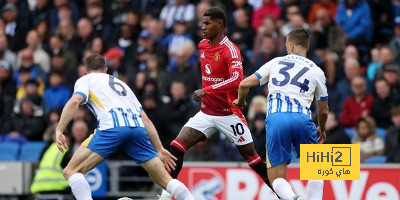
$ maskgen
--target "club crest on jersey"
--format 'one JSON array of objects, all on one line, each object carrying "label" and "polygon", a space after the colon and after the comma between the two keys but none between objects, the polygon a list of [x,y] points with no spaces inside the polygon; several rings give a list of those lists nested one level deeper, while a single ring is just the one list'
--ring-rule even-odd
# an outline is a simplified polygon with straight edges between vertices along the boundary
[{"label": "club crest on jersey", "polygon": [[218,53],[217,52],[214,56],[214,61],[217,62],[220,60],[220,54]]}]

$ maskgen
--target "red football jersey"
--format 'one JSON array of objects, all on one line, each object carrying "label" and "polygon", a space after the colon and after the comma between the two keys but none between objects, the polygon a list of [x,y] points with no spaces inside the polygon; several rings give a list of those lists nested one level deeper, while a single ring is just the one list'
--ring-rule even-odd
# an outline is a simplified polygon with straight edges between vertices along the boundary
[{"label": "red football jersey", "polygon": [[206,114],[216,116],[223,116],[235,114],[241,118],[243,118],[242,110],[232,104],[232,101],[236,99],[238,95],[238,87],[243,78],[243,71],[241,54],[237,46],[234,44],[225,36],[223,40],[218,44],[214,45],[210,45],[209,40],[205,39],[201,41],[198,45],[202,74],[202,87],[206,94],[202,99],[201,110]]}]

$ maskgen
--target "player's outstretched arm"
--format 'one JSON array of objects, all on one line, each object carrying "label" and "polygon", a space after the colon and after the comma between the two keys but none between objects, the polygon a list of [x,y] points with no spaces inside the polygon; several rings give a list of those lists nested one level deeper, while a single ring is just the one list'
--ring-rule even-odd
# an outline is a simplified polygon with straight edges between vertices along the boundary
[{"label": "player's outstretched arm", "polygon": [[318,101],[317,102],[317,106],[318,124],[318,132],[319,136],[318,140],[321,145],[325,140],[326,138],[325,127],[329,111],[328,102],[327,100],[320,100]]},{"label": "player's outstretched arm", "polygon": [[142,110],[140,113],[142,117],[147,132],[150,140],[157,152],[162,162],[164,163],[167,170],[170,171],[175,169],[176,164],[174,160],[178,159],[174,156],[168,151],[163,147],[158,135],[158,133],[154,125],[145,112]]},{"label": "player's outstretched arm", "polygon": [[240,107],[245,107],[246,105],[246,101],[245,101],[247,94],[248,96],[249,90],[250,88],[256,86],[260,84],[260,82],[257,76],[253,74],[253,75],[250,76],[246,78],[242,81],[240,83],[238,91],[238,97],[237,99],[233,101],[233,104]]},{"label": "player's outstretched arm", "polygon": [[68,148],[65,137],[63,133],[70,121],[72,120],[76,113],[78,109],[80,104],[85,100],[80,94],[74,94],[70,99],[64,107],[61,115],[60,120],[56,129],[56,143],[60,151],[63,152]]}]

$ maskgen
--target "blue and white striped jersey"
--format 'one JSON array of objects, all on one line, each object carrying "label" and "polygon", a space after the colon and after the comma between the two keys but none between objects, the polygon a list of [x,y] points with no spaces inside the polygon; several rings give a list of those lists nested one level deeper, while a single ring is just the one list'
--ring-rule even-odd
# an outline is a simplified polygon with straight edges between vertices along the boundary
[{"label": "blue and white striped jersey", "polygon": [[275,58],[262,66],[254,74],[260,79],[260,85],[268,83],[269,94],[268,97],[268,108],[267,115],[277,112],[298,112],[303,113],[311,117],[310,106],[315,95],[316,100],[328,100],[328,95],[326,85],[325,86],[326,80],[324,73],[314,62],[299,54],[291,54],[289,55]]},{"label": "blue and white striped jersey", "polygon": [[133,92],[124,82],[112,76],[105,73],[90,73],[78,79],[75,84],[74,90],[74,94],[78,94],[84,97],[85,101],[81,104],[86,104],[91,111],[96,117],[99,123],[98,129],[103,130],[120,127],[145,127],[141,117],[140,112],[142,110],[142,106]]}]

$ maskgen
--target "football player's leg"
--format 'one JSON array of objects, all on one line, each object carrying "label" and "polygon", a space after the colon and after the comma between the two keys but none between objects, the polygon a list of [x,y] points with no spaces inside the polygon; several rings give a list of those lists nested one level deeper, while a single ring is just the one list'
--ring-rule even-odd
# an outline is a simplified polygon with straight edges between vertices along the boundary
[{"label": "football player's leg", "polygon": [[199,142],[204,140],[211,135],[216,132],[213,121],[211,116],[205,114],[200,111],[186,123],[175,140],[170,143],[170,152],[179,160],[175,161],[177,165],[170,173],[173,178],[177,178],[179,173],[181,170],[183,163],[183,159],[185,151]]},{"label": "football player's leg", "polygon": [[68,183],[76,199],[83,200],[88,200],[92,199],[91,194],[91,189],[89,184],[86,180],[84,174],[85,174],[92,169],[97,165],[105,159],[98,154],[87,148],[82,146],[80,146],[75,154],[74,154],[66,168],[63,171],[64,176]]},{"label": "football player's leg", "polygon": [[85,174],[96,166],[111,154],[120,145],[120,141],[123,140],[124,134],[117,129],[111,129],[104,131],[96,130],[95,134],[90,135],[82,144],[75,153],[66,167],[63,172],[64,176],[68,181],[73,193],[77,199],[87,200],[91,199],[91,190],[89,185],[84,176]]},{"label": "football player's leg", "polygon": [[176,179],[172,179],[172,178],[167,172],[165,169],[163,164],[159,158],[160,157],[155,157],[151,159],[140,164],[147,171],[149,175],[152,179],[153,180],[165,190],[169,192],[171,194],[178,200],[194,200],[194,199],[187,187],[182,183]]},{"label": "football player's leg", "polygon": [[205,140],[206,136],[201,132],[193,128],[189,127],[183,127],[176,139],[171,142],[170,146],[170,150],[171,154],[175,156],[178,159],[174,162],[176,162],[176,166],[174,170],[173,168],[170,173],[173,178],[177,178],[182,168],[184,155],[187,149],[188,149],[199,142]]},{"label": "football player's leg", "polygon": [[267,172],[267,168],[266,163],[262,161],[261,157],[259,156],[255,150],[254,143],[253,142],[243,145],[237,145],[238,150],[242,156],[248,163],[248,164],[262,179],[272,190],[272,186],[269,181]]}]

